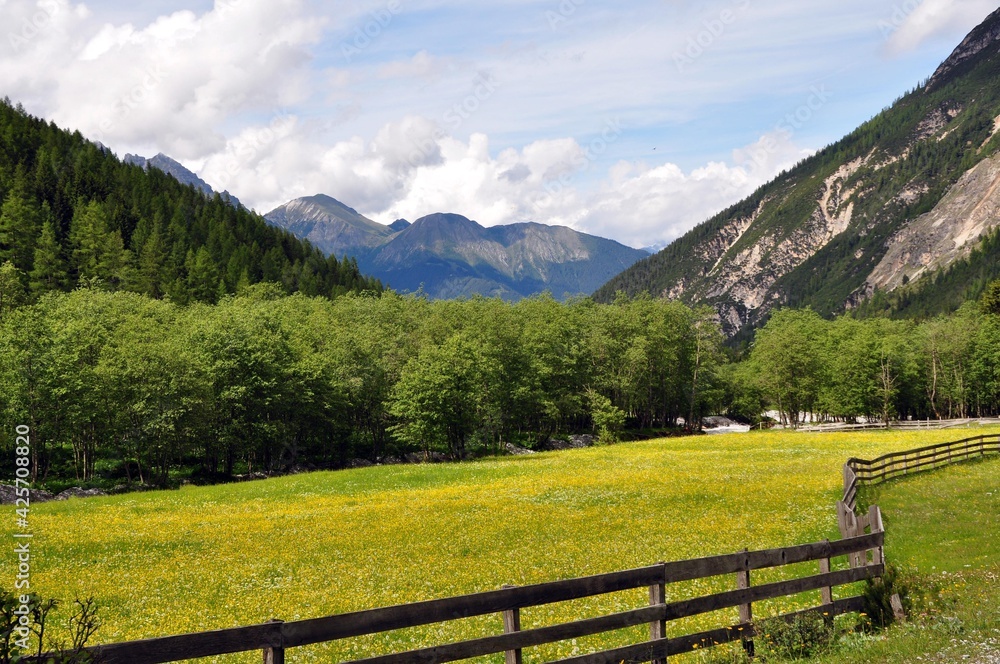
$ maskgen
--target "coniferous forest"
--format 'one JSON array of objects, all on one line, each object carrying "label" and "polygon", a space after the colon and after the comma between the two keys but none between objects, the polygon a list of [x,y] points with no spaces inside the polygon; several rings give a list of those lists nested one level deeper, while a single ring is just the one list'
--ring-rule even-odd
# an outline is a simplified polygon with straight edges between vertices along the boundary
[{"label": "coniferous forest", "polygon": [[361,275],[353,259],[326,258],[319,250],[287,233],[266,224],[257,214],[234,207],[217,195],[212,199],[155,169],[146,170],[123,162],[101,146],[32,117],[3,100],[0,111],[0,265],[11,264],[0,277],[0,303],[31,302],[47,292],[86,287],[141,293],[180,304],[215,301],[257,282],[279,283],[286,293],[332,296],[350,291],[381,290],[382,285]]}]

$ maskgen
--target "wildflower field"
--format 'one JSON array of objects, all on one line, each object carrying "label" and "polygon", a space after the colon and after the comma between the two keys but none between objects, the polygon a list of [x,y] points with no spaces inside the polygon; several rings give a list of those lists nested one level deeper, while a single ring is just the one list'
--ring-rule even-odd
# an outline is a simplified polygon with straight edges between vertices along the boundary
[{"label": "wildflower field", "polygon": [[[967,430],[828,433],[769,432],[678,438],[456,464],[379,467],[298,475],[263,481],[41,504],[31,508],[32,588],[48,598],[96,597],[103,623],[95,641],[103,643],[261,623],[271,618],[293,620],[480,591],[640,567],[651,563],[838,538],[835,504],[842,490],[841,466],[849,456],[867,457],[970,435]],[[332,661],[501,632],[499,615],[480,618],[288,651],[291,662]],[[523,628],[637,608],[649,600],[638,591],[522,611]],[[528,662],[627,643],[649,635],[639,628],[524,652]],[[732,588],[733,579],[724,578],[668,587],[668,600]],[[817,603],[815,597],[804,596],[773,607],[774,612]],[[697,619],[710,628],[736,618],[734,612]],[[259,652],[217,658],[221,662],[258,662]],[[13,585],[13,553],[8,553],[1,582]],[[0,532],[10,540],[15,522],[12,506]],[[764,572],[754,582],[770,580]]]}]

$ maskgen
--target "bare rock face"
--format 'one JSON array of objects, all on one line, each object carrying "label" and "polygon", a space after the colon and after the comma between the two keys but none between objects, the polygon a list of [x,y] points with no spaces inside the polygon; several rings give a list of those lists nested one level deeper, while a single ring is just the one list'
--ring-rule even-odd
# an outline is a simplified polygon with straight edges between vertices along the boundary
[{"label": "bare rock face", "polygon": [[[755,316],[767,310],[775,299],[772,289],[778,280],[802,264],[831,241],[850,227],[855,204],[852,199],[858,188],[846,185],[850,178],[867,163],[867,159],[857,159],[844,165],[824,180],[814,211],[806,223],[789,231],[777,228],[770,230],[751,243],[740,243],[769,201],[764,201],[753,216],[733,222],[728,232],[712,238],[705,254],[718,254],[715,264],[707,276],[709,284],[704,296],[711,299],[725,298],[734,303],[720,311],[720,321],[727,332],[734,332],[750,321],[746,312],[754,312]],[[717,245],[720,241],[729,243],[724,251],[719,251]]]},{"label": "bare rock face", "polygon": [[[809,306],[827,316],[857,305],[877,289],[884,292],[966,257],[984,236],[1000,224],[1000,151],[998,147],[1000,91],[994,74],[1000,66],[1000,13],[998,9],[969,35],[936,72],[928,85],[905,95],[870,122],[778,176],[749,197],[709,219],[656,254],[604,285],[594,296],[608,302],[619,290],[631,294],[647,292],[689,303],[713,305],[726,335],[740,335],[765,321],[776,306]],[[914,220],[915,210],[927,211],[934,210]]]},{"label": "bare rock face", "polygon": [[983,236],[1000,224],[1000,154],[983,161],[963,175],[933,210],[910,222],[890,240],[888,251],[867,279],[867,287],[889,291],[936,269],[946,266],[967,255]]}]

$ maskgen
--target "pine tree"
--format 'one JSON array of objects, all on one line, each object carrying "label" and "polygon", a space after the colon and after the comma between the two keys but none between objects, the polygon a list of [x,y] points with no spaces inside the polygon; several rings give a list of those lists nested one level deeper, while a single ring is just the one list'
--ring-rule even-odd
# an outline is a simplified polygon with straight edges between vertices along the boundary
[{"label": "pine tree", "polygon": [[134,283],[135,279],[132,263],[133,256],[125,247],[120,232],[116,230],[105,234],[101,247],[98,266],[98,276],[106,283],[115,289],[122,288],[125,283]]},{"label": "pine tree", "polygon": [[7,261],[0,266],[0,322],[7,312],[19,306],[25,302],[24,276],[11,261]]},{"label": "pine tree", "polygon": [[164,276],[164,268],[168,258],[167,248],[163,238],[159,222],[157,222],[140,250],[138,262],[137,290],[155,298],[161,297],[165,291],[164,284],[166,280]]},{"label": "pine tree", "polygon": [[0,262],[11,261],[15,267],[23,272],[30,271],[34,255],[34,246],[41,223],[40,211],[36,203],[28,196],[26,183],[22,174],[17,175],[13,187],[5,199],[0,212]]},{"label": "pine tree", "polygon": [[189,253],[188,288],[193,299],[205,302],[214,302],[218,293],[219,274],[208,250],[203,246],[195,253]]},{"label": "pine tree", "polygon": [[106,242],[107,230],[107,220],[103,210],[97,202],[84,203],[82,200],[77,203],[71,224],[70,233],[70,239],[73,246],[72,256],[73,260],[73,265],[81,281],[100,278],[100,265]]},{"label": "pine tree", "polygon": [[982,312],[986,314],[996,315],[1000,313],[1000,280],[994,280],[987,285],[980,299],[979,305]]},{"label": "pine tree", "polygon": [[31,291],[36,297],[45,292],[57,290],[65,290],[69,284],[69,276],[65,259],[62,254],[62,248],[56,237],[54,220],[50,217],[46,221],[42,228],[42,232],[35,248],[33,266],[30,276],[29,286]]}]

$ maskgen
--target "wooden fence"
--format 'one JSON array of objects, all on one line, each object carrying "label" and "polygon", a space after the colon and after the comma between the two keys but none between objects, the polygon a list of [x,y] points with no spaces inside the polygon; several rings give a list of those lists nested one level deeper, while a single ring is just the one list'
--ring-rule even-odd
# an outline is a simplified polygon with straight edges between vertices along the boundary
[{"label": "wooden fence", "polygon": [[830,423],[811,425],[799,427],[798,431],[807,433],[812,432],[833,432],[875,430],[890,428],[900,430],[946,429],[951,428],[966,427],[974,425],[984,426],[1000,424],[1000,418],[962,418],[956,419],[901,420],[891,421],[887,427],[885,422],[873,422],[853,424],[841,423]]},{"label": "wooden fence", "polygon": [[856,499],[859,486],[863,484],[874,484],[905,475],[993,454],[1000,453],[1000,434],[988,434],[964,439],[952,442],[928,446],[906,451],[887,454],[872,460],[850,458],[843,467],[844,490],[842,502],[852,511],[856,509]]},{"label": "wooden fence", "polygon": [[[819,590],[822,602],[814,608],[787,615],[786,619],[810,611],[822,611],[827,617],[862,610],[861,596],[834,599],[833,587],[881,577],[884,571],[883,540],[880,517],[868,524],[873,532],[835,541],[658,564],[644,568],[467,595],[292,622],[271,621],[260,625],[91,647],[87,650],[102,664],[157,664],[241,652],[262,651],[267,664],[283,664],[286,649],[495,613],[503,634],[354,661],[361,664],[439,663],[504,652],[507,664],[521,664],[522,649],[648,624],[650,639],[627,647],[560,660],[561,664],[591,664],[629,662],[665,662],[667,657],[738,640],[752,652],[753,603]],[[521,611],[532,607],[648,587],[650,603],[626,612],[531,629],[521,629]],[[667,637],[667,622],[736,607],[740,622],[704,632]],[[734,575],[733,591],[668,602],[669,584],[722,575]],[[818,574],[752,586],[751,571],[817,561]],[[848,556],[848,568],[831,572],[831,559]]]}]

